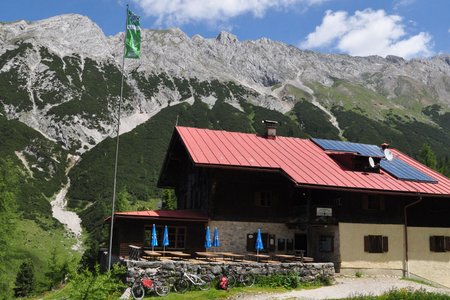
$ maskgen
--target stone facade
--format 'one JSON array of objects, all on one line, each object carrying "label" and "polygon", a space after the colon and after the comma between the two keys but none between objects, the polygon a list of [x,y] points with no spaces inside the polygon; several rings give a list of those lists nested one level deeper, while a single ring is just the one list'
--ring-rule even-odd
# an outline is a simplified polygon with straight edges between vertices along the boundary
[{"label": "stone facade", "polygon": [[210,228],[218,227],[221,245],[220,251],[224,251],[245,254],[247,253],[246,247],[247,239],[247,234],[254,233],[259,229],[263,232],[268,232],[275,235],[275,239],[294,239],[295,233],[302,233],[306,234],[306,231],[297,230],[288,228],[285,223],[268,223],[254,222],[220,221],[211,220],[209,223]]},{"label": "stone facade", "polygon": [[144,271],[151,274],[151,269],[160,268],[157,275],[160,278],[169,278],[179,276],[181,271],[184,270],[197,274],[204,274],[214,278],[221,274],[230,272],[241,273],[251,273],[257,275],[286,274],[293,272],[297,273],[301,281],[308,282],[321,278],[333,278],[335,273],[333,263],[271,263],[241,262],[226,262],[222,261],[218,262],[188,261],[174,261],[170,260],[154,261],[136,261],[124,260],[121,262],[127,266],[127,281],[130,282],[142,272]]}]

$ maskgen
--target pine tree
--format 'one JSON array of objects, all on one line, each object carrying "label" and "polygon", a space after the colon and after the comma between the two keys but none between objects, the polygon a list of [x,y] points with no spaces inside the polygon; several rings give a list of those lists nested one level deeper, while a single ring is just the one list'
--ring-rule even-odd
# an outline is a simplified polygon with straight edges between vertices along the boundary
[{"label": "pine tree", "polygon": [[162,209],[173,210],[177,208],[177,200],[174,191],[171,189],[164,189],[162,192],[161,200],[162,202],[161,207]]},{"label": "pine tree", "polygon": [[122,212],[129,211],[132,209],[130,203],[130,199],[131,197],[126,188],[124,186],[119,192],[117,196],[117,200],[116,209],[117,212]]},{"label": "pine tree", "polygon": [[16,277],[14,292],[15,297],[25,297],[30,295],[34,288],[34,273],[32,261],[28,260],[24,262],[23,262],[20,267]]},{"label": "pine tree", "polygon": [[420,161],[429,167],[436,170],[437,168],[437,162],[435,153],[434,153],[429,144],[425,143],[422,147],[419,156]]}]

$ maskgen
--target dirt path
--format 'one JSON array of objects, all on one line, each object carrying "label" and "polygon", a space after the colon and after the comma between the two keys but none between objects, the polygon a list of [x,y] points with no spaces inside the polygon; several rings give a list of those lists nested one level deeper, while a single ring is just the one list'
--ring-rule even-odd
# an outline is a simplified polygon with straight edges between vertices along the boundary
[{"label": "dirt path", "polygon": [[415,282],[404,280],[394,277],[382,277],[360,278],[350,278],[338,277],[335,285],[320,288],[312,290],[293,291],[284,293],[271,294],[243,295],[233,299],[271,300],[286,299],[300,299],[304,300],[327,299],[340,299],[358,295],[380,295],[392,289],[399,289],[403,288],[414,289],[424,289],[431,292],[445,293],[450,295],[450,289],[432,287],[428,285],[420,284]]}]

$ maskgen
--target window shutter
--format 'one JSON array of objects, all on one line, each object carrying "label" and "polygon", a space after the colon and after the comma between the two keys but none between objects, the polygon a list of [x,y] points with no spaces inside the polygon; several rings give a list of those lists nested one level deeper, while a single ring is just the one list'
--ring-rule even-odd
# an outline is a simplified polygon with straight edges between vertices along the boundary
[{"label": "window shutter", "polygon": [[364,236],[364,251],[366,252],[370,252],[370,241],[369,236]]},{"label": "window shutter", "polygon": [[382,251],[384,252],[388,252],[388,238],[387,236],[383,236],[382,239]]},{"label": "window shutter", "polygon": [[446,236],[445,239],[445,251],[450,251],[450,236]]},{"label": "window shutter", "polygon": [[430,236],[430,251],[435,252],[436,252],[436,237],[434,236]]}]

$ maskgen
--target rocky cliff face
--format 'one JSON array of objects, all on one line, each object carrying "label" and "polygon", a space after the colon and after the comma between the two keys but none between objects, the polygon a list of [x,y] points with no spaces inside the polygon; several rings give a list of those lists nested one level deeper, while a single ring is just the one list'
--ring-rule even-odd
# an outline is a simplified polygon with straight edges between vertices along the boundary
[{"label": "rocky cliff face", "polygon": [[[186,102],[202,101],[213,107],[219,98],[243,112],[242,101],[288,114],[301,99],[308,101],[328,115],[332,124],[342,132],[332,110],[336,107],[361,111],[374,120],[384,120],[388,114],[395,114],[402,118],[418,120],[427,124],[436,125],[430,117],[421,112],[424,107],[436,104],[440,114],[450,109],[450,55],[442,55],[427,59],[415,59],[407,61],[399,57],[356,57],[315,53],[264,38],[254,41],[240,41],[230,33],[222,32],[213,40],[196,35],[191,38],[178,29],[163,30],[143,30],[142,58],[138,60],[127,60],[124,93],[124,108],[121,132],[126,132],[147,121],[164,107]],[[120,92],[121,62],[123,47],[123,33],[107,38],[97,25],[84,16],[69,14],[31,23],[23,21],[0,25],[0,101],[4,114],[10,119],[17,119],[71,150],[82,154],[115,132],[114,114]]]}]

